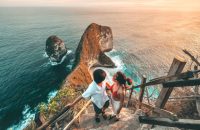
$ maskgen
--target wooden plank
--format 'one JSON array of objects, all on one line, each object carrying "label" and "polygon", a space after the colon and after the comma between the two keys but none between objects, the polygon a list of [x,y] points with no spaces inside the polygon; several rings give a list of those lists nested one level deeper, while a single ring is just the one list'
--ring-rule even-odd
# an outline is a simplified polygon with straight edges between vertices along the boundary
[{"label": "wooden plank", "polygon": [[[145,89],[145,86],[142,85],[140,88],[139,103],[140,101],[139,109],[141,109],[141,104],[143,100],[144,93]],[[144,75],[142,78],[142,84],[146,83],[146,77]]]},{"label": "wooden plank", "polygon": [[169,111],[163,109],[157,108],[155,107],[153,110],[154,112],[159,113],[161,117],[163,117],[171,119],[171,120],[175,121],[179,120],[176,114],[173,113]]},{"label": "wooden plank", "polygon": [[[64,113],[58,118],[53,122],[52,121],[51,126],[59,122],[68,116],[69,116],[69,115],[73,117],[73,111],[70,109]],[[70,112],[70,110],[71,110],[71,111]],[[71,114],[72,115],[70,115],[70,114]]]},{"label": "wooden plank", "polygon": [[149,105],[150,103],[150,98],[149,100],[150,96],[149,98],[148,88],[146,86],[145,88],[147,99]]},{"label": "wooden plank", "polygon": [[160,114],[160,116],[171,119],[171,120],[175,121],[179,120],[178,119],[177,115],[169,111],[162,109],[154,107],[145,103],[140,104],[143,105],[141,106],[149,109],[156,113]]},{"label": "wooden plank", "polygon": [[[173,61],[169,71],[168,74],[168,75],[172,75],[179,74],[181,73],[186,63],[185,60],[179,57],[175,57]],[[165,105],[170,95],[173,90],[173,88],[162,88],[162,89],[157,100],[155,104],[156,107],[160,108],[164,108]],[[174,80],[176,79],[178,78],[174,78]]]},{"label": "wooden plank", "polygon": [[[70,108],[67,104],[62,110],[51,118],[41,126],[36,129],[37,130],[44,130],[58,118],[64,114],[64,113],[70,109]],[[79,98],[78,96],[77,100]],[[75,98],[75,100],[76,100],[76,99]]]},{"label": "wooden plank", "polygon": [[[198,95],[199,95],[199,85],[196,85],[194,89],[195,94]],[[195,71],[198,70],[198,66],[195,65],[194,68]],[[195,76],[193,77],[198,78],[198,74],[197,73],[193,75]]]},{"label": "wooden plank", "polygon": [[153,79],[152,79],[148,82],[144,84],[136,85],[138,86],[133,86],[133,88],[138,88],[142,86],[140,85],[148,86],[160,84],[164,82],[170,81],[174,79],[186,79],[193,78],[195,74],[199,73],[200,71],[200,70],[196,70],[194,71],[189,71],[178,74],[165,76],[160,77]]},{"label": "wooden plank", "polygon": [[139,116],[139,119],[140,123],[155,125],[160,125],[162,126],[175,127],[189,129],[199,130],[200,128],[200,120],[184,119],[180,119],[177,121],[173,121],[167,118],[150,117],[143,116]]},{"label": "wooden plank", "polygon": [[150,80],[150,82],[156,82],[156,81],[160,83],[161,83],[173,80],[174,79],[185,79],[192,78],[195,76],[193,75],[200,72],[200,70],[196,70],[194,71],[189,71],[178,74],[165,76],[160,77]]},{"label": "wooden plank", "polygon": [[189,101],[195,101],[196,99],[191,98],[189,99],[176,99],[176,100],[174,99],[169,99],[168,102],[177,102],[177,100],[179,101],[186,101],[184,102]]},{"label": "wooden plank", "polygon": [[69,110],[70,107],[66,106],[65,106],[59,113],[52,117],[49,121],[45,122],[42,126],[39,127],[35,130],[44,130],[52,123],[64,113]]},{"label": "wooden plank", "polygon": [[74,122],[82,113],[90,104],[92,101],[90,99],[83,107],[75,117],[65,126],[63,130],[68,130],[70,127]]},{"label": "wooden plank", "polygon": [[[200,98],[196,98],[195,102],[196,104],[196,108],[198,112],[199,117],[200,115]],[[194,89],[194,91],[196,96],[200,96],[199,93],[199,85],[196,85]],[[194,70],[198,70],[198,66],[196,64],[194,67]],[[197,78],[198,78],[198,74],[195,74],[194,77]]]},{"label": "wooden plank", "polygon": [[169,99],[182,99],[186,98],[191,99],[189,98],[194,99],[198,99],[199,98],[200,100],[200,95],[190,95],[192,96],[187,96],[175,97],[169,97]]},{"label": "wooden plank", "polygon": [[163,87],[166,88],[181,87],[188,87],[189,85],[189,87],[197,85],[200,85],[200,79],[191,79],[189,80],[181,80],[171,81],[163,83]]}]

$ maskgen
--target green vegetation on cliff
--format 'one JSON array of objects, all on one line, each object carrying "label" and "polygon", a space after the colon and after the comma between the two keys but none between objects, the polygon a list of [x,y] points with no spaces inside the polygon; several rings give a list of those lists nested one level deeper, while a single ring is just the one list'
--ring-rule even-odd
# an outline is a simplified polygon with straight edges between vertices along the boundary
[{"label": "green vegetation on cliff", "polygon": [[[76,90],[74,87],[70,86],[66,86],[59,90],[55,97],[51,99],[51,101],[47,104],[43,102],[39,104],[38,108],[39,110],[40,116],[39,114],[40,121],[47,121],[53,116],[63,109],[66,104],[73,102],[76,98],[80,96],[83,90],[83,88],[82,86],[80,90]],[[75,113],[80,110],[85,103],[85,102],[86,101],[82,100],[73,108],[73,112]],[[36,126],[33,120],[25,129],[26,130],[33,130],[37,127]],[[69,118],[71,118],[70,116]]]}]

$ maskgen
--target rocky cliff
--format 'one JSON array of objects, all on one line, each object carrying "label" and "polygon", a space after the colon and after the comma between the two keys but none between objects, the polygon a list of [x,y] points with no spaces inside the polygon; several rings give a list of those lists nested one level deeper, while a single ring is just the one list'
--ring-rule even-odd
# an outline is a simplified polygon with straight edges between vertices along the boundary
[{"label": "rocky cliff", "polygon": [[[111,28],[106,26],[102,26],[94,23],[91,23],[86,29],[82,36],[78,46],[75,53],[75,59],[72,72],[67,77],[62,87],[57,94],[54,101],[50,101],[50,103],[52,103],[53,108],[57,108],[58,113],[65,105],[69,103],[69,99],[71,99],[70,101],[76,99],[72,96],[76,96],[77,97],[81,95],[78,91],[77,93],[80,95],[75,95],[76,91],[76,86],[85,86],[87,87],[89,83],[91,83],[92,80],[91,71],[97,67],[115,67],[115,65],[113,62],[105,53],[111,51],[113,48],[113,37]],[[37,122],[36,125],[40,126],[40,125],[45,123],[47,120],[53,116],[51,109],[51,105],[48,105],[47,109],[45,109],[45,113],[40,112],[36,121]],[[51,46],[52,43],[52,45],[54,49],[54,45],[53,43],[58,43],[52,39],[56,37],[50,37],[48,43],[51,43],[47,45]],[[66,125],[65,122],[61,122],[62,125]],[[44,118],[45,117],[48,119],[43,120]],[[51,53],[54,54],[54,51]],[[81,108],[76,108],[79,109]]]},{"label": "rocky cliff", "polygon": [[67,53],[67,50],[63,41],[58,37],[53,35],[54,36],[50,36],[46,41],[46,52],[52,62],[60,62],[65,54]]},{"label": "rocky cliff", "polygon": [[66,81],[71,85],[74,86],[81,85],[85,85],[89,84],[92,80],[91,74],[90,73],[92,68],[97,67],[114,67],[115,65],[111,59],[107,56],[106,56],[105,52],[110,52],[113,48],[113,37],[111,28],[106,26],[102,26],[94,23],[91,23],[87,28],[82,36],[78,46],[75,53],[76,56],[74,65],[72,73],[68,76]]}]

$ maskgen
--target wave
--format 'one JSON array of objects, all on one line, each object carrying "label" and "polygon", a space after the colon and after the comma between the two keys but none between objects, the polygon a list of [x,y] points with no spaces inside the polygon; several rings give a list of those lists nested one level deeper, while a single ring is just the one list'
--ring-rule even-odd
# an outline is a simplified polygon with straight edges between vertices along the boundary
[{"label": "wave", "polygon": [[46,52],[43,54],[43,57],[48,58],[48,56]]},{"label": "wave", "polygon": [[[19,123],[8,128],[7,130],[23,130],[31,121],[35,119],[35,115],[37,110],[38,110],[38,106],[33,109],[35,110],[31,110],[30,106],[29,105],[25,105],[24,108],[23,113],[22,111],[23,117],[23,118]],[[50,92],[48,95],[48,104],[51,100],[51,99],[55,97],[58,91],[55,90],[55,91]]]},{"label": "wave", "polygon": [[51,92],[48,94],[48,104],[51,100],[51,99],[55,97],[58,91],[59,90],[55,90]]},{"label": "wave", "polygon": [[22,130],[27,126],[29,122],[31,122],[32,119],[33,121],[35,117],[35,113],[36,107],[33,112],[32,110],[31,112],[30,107],[29,105],[25,105],[24,108],[23,113],[22,111],[23,117],[23,119],[16,125],[14,125],[7,129],[8,130]]},{"label": "wave", "polygon": [[[62,64],[64,60],[65,60],[68,55],[72,53],[72,50],[68,50],[67,52],[62,58],[60,62],[54,62],[49,59],[49,62],[52,66],[56,66]],[[43,57],[48,58],[48,56],[46,52],[43,54]]]},{"label": "wave", "polygon": [[[134,84],[140,84],[141,82],[141,80],[138,74],[137,69],[132,66],[131,68],[126,64],[124,63],[122,59],[124,58],[122,57],[123,55],[122,53],[114,49],[112,49],[114,50],[106,54],[112,59],[112,61],[115,63],[116,67],[117,68],[111,69],[106,69],[106,71],[108,74],[107,80],[110,82],[112,82],[112,76],[110,76],[115,74],[113,73],[116,73],[118,71],[122,71],[127,77],[131,78],[134,82]],[[136,89],[136,91],[139,91],[139,89]]]},{"label": "wave", "polygon": [[[107,54],[114,62],[117,67],[118,68],[107,70],[108,76],[108,81],[111,82],[112,82],[112,78],[111,74],[112,75],[118,71],[121,71],[126,74],[125,75],[133,80],[135,86],[136,85],[142,84],[141,83],[141,75],[138,71],[137,67],[133,65],[124,63],[123,60],[123,52],[120,52],[116,50],[114,50],[112,51]],[[157,98],[159,94],[159,89],[158,91],[157,87],[153,86],[151,86],[147,87],[147,88],[149,95],[152,95],[152,93],[154,93],[153,96],[150,98]],[[154,76],[150,74],[146,77],[148,77],[148,79],[152,79],[153,77]],[[141,91],[140,90],[138,87],[136,90],[135,88],[136,92],[137,92]]]},{"label": "wave", "polygon": [[111,59],[115,64],[116,66],[117,67],[113,69],[111,68],[103,68],[107,73],[108,75],[106,79],[106,81],[110,82],[111,84],[112,82],[112,77],[114,74],[115,73],[118,71],[121,71],[126,74],[125,71],[127,69],[125,64],[124,64],[120,53],[114,49],[110,52],[106,53]]}]

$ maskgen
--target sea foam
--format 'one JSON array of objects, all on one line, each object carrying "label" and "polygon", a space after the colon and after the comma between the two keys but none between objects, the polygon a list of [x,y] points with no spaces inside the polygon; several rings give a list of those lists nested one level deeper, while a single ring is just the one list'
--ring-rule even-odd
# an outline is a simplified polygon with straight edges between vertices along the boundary
[{"label": "sea foam", "polygon": [[[24,108],[23,113],[22,111],[23,118],[19,123],[8,128],[7,130],[23,130],[31,121],[35,119],[35,115],[38,108],[38,106],[33,109],[35,110],[31,110],[30,106],[29,105],[25,105]],[[48,94],[48,104],[51,100],[51,99],[55,97],[58,91],[56,90],[51,92]]]},{"label": "sea foam", "polygon": [[[59,63],[58,62],[54,62],[49,59],[49,63],[53,66],[59,65],[63,63],[63,62],[66,58],[68,55],[72,53],[72,50],[68,50],[66,54],[64,55]],[[43,57],[48,58],[48,56],[46,52],[43,54]]]},{"label": "sea foam", "polygon": [[22,130],[29,124],[32,119],[33,121],[35,117],[35,113],[36,107],[33,112],[32,110],[31,112],[30,107],[29,105],[25,105],[24,108],[23,113],[22,111],[23,116],[23,120],[21,120],[18,124],[14,125],[7,129],[8,130]]}]

